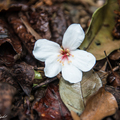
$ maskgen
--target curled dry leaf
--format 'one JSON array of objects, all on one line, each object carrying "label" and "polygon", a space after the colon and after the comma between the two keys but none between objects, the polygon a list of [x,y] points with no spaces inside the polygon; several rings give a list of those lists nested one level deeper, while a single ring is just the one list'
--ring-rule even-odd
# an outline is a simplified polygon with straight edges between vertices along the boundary
[{"label": "curled dry leaf", "polygon": [[22,18],[21,19],[21,20],[29,32],[34,36],[36,40],[41,39],[41,36],[34,31],[34,30],[27,21]]},{"label": "curled dry leaf", "polygon": [[7,66],[12,66],[16,60],[15,56],[20,55],[22,51],[22,47],[21,43],[18,38],[15,34],[11,28],[7,23],[4,18],[0,17],[0,59],[4,65],[5,64]]},{"label": "curled dry leaf", "polygon": [[[115,114],[116,110],[118,109],[118,105],[116,99],[110,92],[106,91],[105,90],[103,87],[101,87],[96,94],[95,94],[89,98],[86,104],[85,110],[83,112],[80,116],[79,120],[100,120],[107,116],[109,116]],[[75,113],[72,112],[72,113],[74,120],[78,120],[78,118]]]},{"label": "curled dry leaf", "polygon": [[[35,36],[33,36],[28,32],[26,27],[24,25],[22,21],[17,14],[9,14],[7,15],[8,21],[12,26],[16,34],[18,34],[19,37],[22,42],[29,52],[30,53],[32,54],[32,51],[34,46],[34,42],[36,41],[34,37]],[[21,14],[21,18],[22,17],[27,21],[28,21],[26,16],[23,14]]]},{"label": "curled dry leaf", "polygon": [[107,79],[107,84],[112,86],[118,89],[120,89],[120,76],[118,72],[112,72],[112,73],[108,75],[106,79]]},{"label": "curled dry leaf", "polygon": [[109,56],[110,60],[119,60],[120,58],[120,50],[116,50],[112,52]]},{"label": "curled dry leaf", "polygon": [[89,99],[88,100],[87,105],[86,103],[86,107],[83,113],[81,114],[80,119],[81,120],[100,120],[107,116],[114,114],[118,108],[117,102],[114,96],[110,93],[104,90],[104,88],[101,88],[96,94]]},{"label": "curled dry leaf", "polygon": [[112,86],[106,85],[105,86],[105,91],[107,91],[111,93],[115,98],[117,102],[118,106],[119,109],[120,107],[120,90],[119,90]]},{"label": "curled dry leaf", "polygon": [[83,111],[84,110],[87,99],[101,87],[102,85],[101,81],[97,74],[92,70],[91,71],[84,73],[82,81],[78,83],[72,84],[71,84],[67,82],[62,78],[61,79],[59,85],[60,83],[59,88],[61,99],[62,99],[64,103],[71,112],[71,110],[79,114],[80,115]]},{"label": "curled dry leaf", "polygon": [[93,54],[96,58],[98,60],[105,58],[104,51],[106,51],[107,55],[111,53],[114,50],[119,49],[120,44],[120,40],[117,40],[113,37],[112,32],[113,29],[115,25],[115,15],[114,10],[118,10],[119,6],[118,5],[117,0],[107,0],[106,4],[101,8],[98,9],[93,15],[91,23],[87,32],[86,35],[85,39],[80,47],[80,49],[85,49]]},{"label": "curled dry leaf", "polygon": [[35,109],[38,113],[40,117],[40,119],[45,120],[54,120],[52,119],[59,120],[64,120],[62,119],[68,120],[72,120],[72,118],[69,111],[68,110],[65,106],[60,98],[59,92],[58,85],[54,84],[50,84],[49,87],[48,87],[44,97],[37,102],[33,105],[33,109]]}]

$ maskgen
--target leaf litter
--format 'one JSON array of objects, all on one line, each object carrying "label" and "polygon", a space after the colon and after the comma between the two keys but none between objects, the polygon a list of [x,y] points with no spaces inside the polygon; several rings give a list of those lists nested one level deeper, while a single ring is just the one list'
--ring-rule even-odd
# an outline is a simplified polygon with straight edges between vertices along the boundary
[{"label": "leaf litter", "polygon": [[[9,117],[8,118],[13,120],[16,119],[20,120],[27,119],[34,120],[41,119],[55,119],[53,117],[60,119],[72,119],[69,110],[67,110],[71,108],[65,106],[60,98],[59,94],[58,85],[58,79],[55,77],[51,84],[47,85],[50,82],[44,82],[50,80],[44,77],[43,70],[40,70],[40,72],[43,77],[43,81],[38,79],[34,79],[34,68],[36,69],[40,67],[44,67],[44,63],[38,61],[33,57],[32,52],[35,41],[39,38],[44,38],[49,39],[58,43],[61,45],[62,39],[64,32],[70,24],[75,23],[80,23],[85,31],[87,30],[92,13],[90,6],[96,6],[96,3],[88,1],[84,1],[75,0],[77,1],[65,0],[58,1],[54,0],[40,1],[34,0],[26,1],[28,0],[22,1],[15,1],[7,0],[0,3],[1,8],[0,9],[1,12],[0,25],[0,79],[2,86],[8,87],[9,85],[13,87],[9,89],[8,88],[10,95],[5,92],[3,97],[2,95],[0,100],[8,95],[10,99],[8,101],[10,102],[7,107],[8,111],[4,111],[1,115],[6,113]],[[111,70],[108,64],[105,59],[97,61],[97,66],[95,66],[95,71],[99,76],[101,71],[102,73],[99,79],[98,75],[96,78],[96,73],[87,73],[88,75],[84,75],[83,80],[78,86],[79,91],[81,91],[80,86],[88,86],[86,87],[81,87],[83,93],[80,97],[83,105],[81,112],[82,112],[86,103],[87,99],[101,87],[101,79],[102,83],[106,84],[107,80],[105,75],[111,75]],[[112,66],[112,68],[117,74],[119,79],[119,50],[116,52],[112,52],[118,48],[114,48],[108,53],[110,54],[108,57]],[[118,120],[119,118],[119,110],[116,114],[111,117],[104,118],[104,120],[110,119],[113,120],[113,119]],[[87,80],[90,80],[90,84],[86,84],[86,80],[84,84],[85,77],[88,77]],[[34,90],[32,86],[37,83],[38,85]],[[108,24],[104,24],[104,27],[109,28]],[[97,39],[96,44],[98,45],[101,43]],[[97,81],[91,81],[94,76]],[[47,109],[51,114],[45,113]],[[102,58],[105,58],[105,56],[102,52]],[[16,92],[11,93],[13,88]],[[113,16],[113,10],[111,17],[115,16],[115,12]],[[76,112],[80,114],[80,109]],[[113,86],[115,84],[111,84],[108,86]],[[78,105],[80,108],[80,105],[76,103],[76,107]],[[58,112],[58,115],[56,116],[55,112]],[[56,106],[52,103],[56,102]],[[90,74],[95,74],[90,77]],[[53,81],[56,80],[57,84]],[[68,90],[64,90],[65,93]],[[64,110],[64,114],[62,111],[60,110]],[[115,24],[115,20],[114,23],[113,28]],[[91,33],[87,33],[88,35]],[[62,80],[59,82],[63,82]],[[115,86],[119,86],[118,84]],[[86,88],[85,90],[82,88]],[[7,106],[3,106],[2,108]]]}]

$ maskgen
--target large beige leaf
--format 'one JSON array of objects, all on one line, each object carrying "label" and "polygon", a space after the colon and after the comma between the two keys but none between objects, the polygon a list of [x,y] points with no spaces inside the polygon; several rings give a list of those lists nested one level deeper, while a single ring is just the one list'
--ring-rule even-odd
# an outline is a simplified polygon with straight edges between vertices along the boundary
[{"label": "large beige leaf", "polygon": [[100,79],[96,73],[92,70],[83,74],[83,78],[81,82],[73,84],[71,84],[63,79],[62,77],[59,84],[59,88],[61,99],[62,99],[64,103],[71,112],[71,110],[79,114],[81,114],[85,107],[86,102],[89,97],[99,89],[102,85],[102,83]]},{"label": "large beige leaf", "polygon": [[101,8],[98,9],[93,15],[91,24],[86,34],[85,40],[84,41],[80,47],[80,49],[84,49],[90,52],[95,56],[97,60],[103,59],[105,57],[104,52],[105,50],[107,54],[107,55],[111,53],[113,50],[118,49],[120,48],[120,40],[115,40],[112,35],[112,31],[115,25],[115,15],[114,10],[117,10],[119,7],[117,1],[118,0],[108,0],[106,4]]}]

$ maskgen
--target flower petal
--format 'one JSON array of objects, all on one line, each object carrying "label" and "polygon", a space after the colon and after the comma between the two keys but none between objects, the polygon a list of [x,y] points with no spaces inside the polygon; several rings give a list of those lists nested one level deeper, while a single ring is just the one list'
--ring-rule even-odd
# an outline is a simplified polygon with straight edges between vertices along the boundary
[{"label": "flower petal", "polygon": [[56,43],[48,40],[46,39],[40,39],[36,41],[34,47],[33,54],[35,58],[39,60],[44,62],[47,58],[55,53],[59,53],[59,52],[61,48],[59,45],[59,44]]},{"label": "flower petal", "polygon": [[90,70],[90,68],[91,70],[94,65],[95,65],[96,61],[96,58],[90,53],[86,51],[82,50],[74,50],[76,51],[71,51],[71,54],[75,57],[70,57],[71,62],[72,61],[71,65],[72,64],[84,72],[86,72]]},{"label": "flower petal", "polygon": [[78,48],[84,39],[85,35],[85,34],[81,26],[79,25],[81,24],[73,24],[69,26],[65,33],[63,37],[62,45],[64,49],[68,49],[67,48],[71,50],[74,50]]},{"label": "flower petal", "polygon": [[60,62],[58,60],[57,62],[58,56],[57,55],[59,54],[55,54],[51,56],[46,59],[45,63],[45,67],[44,72],[45,72],[45,76],[50,77],[50,78],[55,76],[62,70],[62,66]]},{"label": "flower petal", "polygon": [[71,64],[65,63],[67,64],[64,64],[63,68],[62,66],[62,74],[63,78],[71,83],[76,83],[81,81],[82,79],[82,73],[78,68]]}]

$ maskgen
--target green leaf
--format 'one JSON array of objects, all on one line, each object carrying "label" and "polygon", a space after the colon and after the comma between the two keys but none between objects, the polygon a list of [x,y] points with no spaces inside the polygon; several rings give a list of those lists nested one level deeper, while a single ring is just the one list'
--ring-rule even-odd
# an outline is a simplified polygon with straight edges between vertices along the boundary
[{"label": "green leaf", "polygon": [[33,84],[33,87],[37,86],[39,84]]},{"label": "green leaf", "polygon": [[118,5],[117,0],[107,0],[106,4],[102,7],[100,8],[93,14],[91,23],[87,32],[86,35],[85,39],[79,48],[87,50],[87,51],[92,53],[96,58],[98,60],[105,58],[104,51],[106,51],[107,55],[111,53],[113,50],[118,49],[120,48],[120,40],[115,40],[113,36],[112,35],[112,31],[115,25],[115,15],[114,10],[118,10],[119,6]]},{"label": "green leaf", "polygon": [[42,79],[42,75],[38,72],[34,70],[35,74],[34,80],[35,79]]},{"label": "green leaf", "polygon": [[73,84],[71,84],[63,79],[62,77],[59,84],[59,88],[61,99],[62,99],[64,103],[71,112],[71,110],[79,114],[80,115],[84,109],[87,99],[99,89],[102,85],[102,83],[100,79],[97,74],[98,73],[96,73],[92,70],[83,74],[83,78],[81,82]]}]

